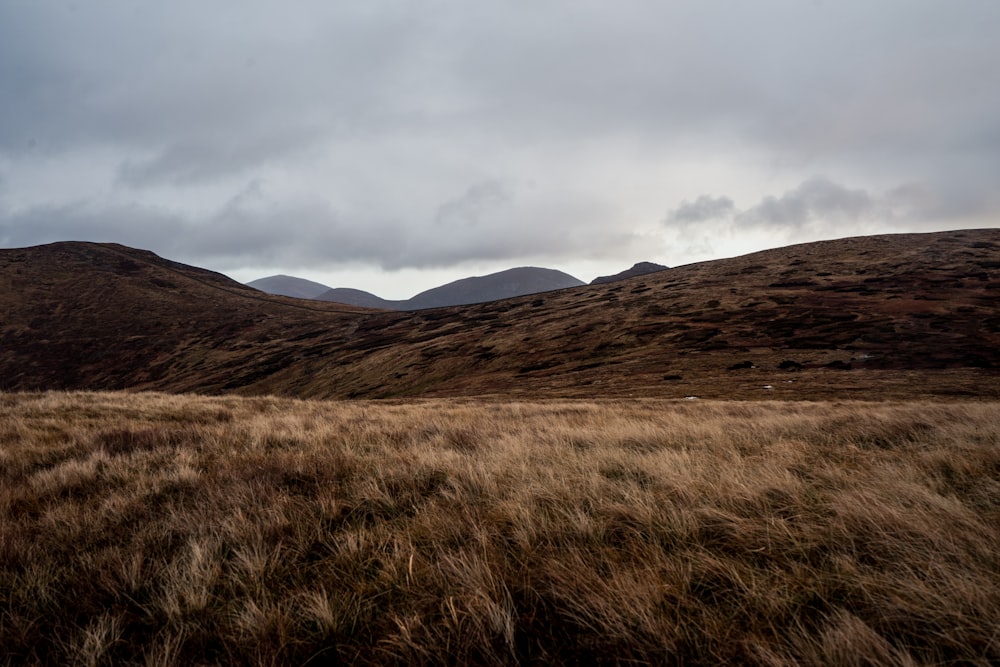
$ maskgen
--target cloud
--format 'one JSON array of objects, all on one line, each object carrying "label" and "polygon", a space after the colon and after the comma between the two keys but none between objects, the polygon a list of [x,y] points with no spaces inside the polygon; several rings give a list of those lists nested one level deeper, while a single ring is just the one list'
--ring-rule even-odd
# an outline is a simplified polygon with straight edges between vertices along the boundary
[{"label": "cloud", "polygon": [[[527,196],[521,205],[510,189],[494,181],[477,184],[436,207],[433,221],[408,221],[342,212],[324,199],[312,197],[293,199],[275,198],[260,181],[252,181],[220,207],[202,216],[155,207],[81,201],[59,206],[39,206],[8,213],[0,210],[0,247],[16,247],[66,240],[112,242],[152,250],[171,259],[227,270],[256,265],[316,268],[362,263],[392,270],[411,268],[437,268],[481,260],[520,263],[527,258],[572,258],[606,256],[617,252],[630,253],[656,246],[657,242],[607,224],[599,204],[582,204],[572,208],[559,199],[548,201]],[[573,229],[545,223],[552,219],[574,219]]]},{"label": "cloud", "polygon": [[238,176],[275,160],[285,159],[308,149],[315,136],[308,127],[282,133],[272,131],[269,135],[244,137],[224,136],[191,137],[179,139],[147,158],[128,158],[118,168],[118,183],[132,187],[142,187],[166,184],[177,186],[206,184],[225,177]]},{"label": "cloud", "polygon": [[714,197],[710,195],[701,195],[694,202],[684,201],[675,209],[670,212],[667,217],[667,223],[680,223],[684,224],[701,222],[726,217],[734,210],[734,201],[726,196]]},{"label": "cloud", "polygon": [[[851,3],[726,3],[653,3],[643,0],[524,3],[436,0],[431,3],[303,0],[290,9],[266,0],[245,0],[236,11],[194,0],[161,3],[109,0],[89,4],[41,0],[0,3],[0,162],[4,175],[0,242],[29,244],[69,238],[113,240],[219,266],[282,261],[287,267],[356,262],[387,269],[454,265],[481,260],[520,262],[536,257],[604,258],[625,266],[662,248],[664,195],[677,204],[667,215],[668,228],[724,230],[733,234],[777,230],[820,236],[850,224],[953,225],[999,213],[1000,88],[994,85],[1000,3],[943,4],[934,0],[887,0],[874,6]],[[802,183],[782,195],[772,183]],[[894,183],[920,184],[894,193]]]},{"label": "cloud", "polygon": [[98,208],[83,202],[54,206],[41,206],[6,214],[0,213],[0,243],[5,247],[19,247],[71,240],[102,242],[113,242],[140,248],[170,247],[172,237],[178,230],[180,221],[170,214],[150,209],[130,206],[111,208]]},{"label": "cloud", "polygon": [[[1000,10],[982,5],[964,12],[918,1],[890,1],[875,9],[830,4],[788,9],[785,3],[765,0],[750,7],[732,6],[723,14],[709,5],[626,0],[619,4],[550,2],[526,11],[515,3],[442,1],[427,9],[394,0],[377,4],[303,2],[290,12],[266,2],[243,2],[238,17],[191,0],[179,0],[166,6],[111,0],[75,13],[63,3],[42,1],[0,7],[0,89],[4,100],[0,144],[12,149],[32,137],[58,150],[95,141],[114,143],[135,151],[204,157],[182,147],[188,142],[218,141],[221,153],[233,155],[237,140],[273,147],[298,127],[309,127],[313,141],[405,128],[420,131],[462,127],[492,132],[507,140],[575,141],[614,128],[663,142],[698,134],[733,132],[797,156],[862,150],[874,156],[885,149],[917,151],[979,133],[999,104],[992,83],[990,18],[1000,18]],[[840,37],[852,37],[852,50],[844,51]]]},{"label": "cloud", "polygon": [[869,219],[879,215],[892,215],[891,204],[885,196],[877,199],[863,189],[851,189],[835,183],[824,177],[814,177],[804,182],[794,189],[785,193],[781,197],[768,196],[756,205],[738,214],[735,219],[739,225],[766,225],[782,227],[799,227],[816,221],[832,223],[849,221],[853,222]]},{"label": "cloud", "polygon": [[618,223],[616,213],[600,200],[580,194],[565,195],[536,190],[530,187],[520,188],[496,181],[487,181],[471,186],[460,195],[435,206],[432,225],[417,224],[412,228],[422,234],[420,238],[411,237],[406,252],[406,261],[429,267],[439,267],[471,260],[502,261],[522,264],[532,258],[563,259],[594,258],[622,253],[626,256],[657,245],[657,240],[644,239],[631,229]]},{"label": "cloud", "polygon": [[714,222],[730,222],[738,228],[769,227],[792,230],[818,225],[834,226],[845,223],[877,222],[894,224],[915,222],[928,215],[934,201],[926,189],[911,184],[899,186],[881,193],[872,193],[865,189],[847,187],[822,176],[814,176],[779,196],[767,195],[754,205],[744,209],[738,209],[729,197],[700,196],[693,202],[685,201],[668,213],[664,221],[665,225],[682,227]]},{"label": "cloud", "polygon": [[907,231],[929,231],[940,228],[940,219],[936,217],[944,204],[939,196],[927,188],[914,184],[907,184],[880,191],[848,187],[822,176],[814,176],[780,195],[767,195],[751,206],[740,208],[728,197],[701,196],[692,203],[686,201],[668,213],[663,222],[667,233],[674,235],[672,246],[677,252],[703,258],[736,255],[786,244],[846,236]]},{"label": "cloud", "polygon": [[405,72],[414,26],[406,19],[413,12],[403,3],[387,3],[383,12],[368,12],[345,3],[304,2],[293,11],[280,10],[267,2],[247,0],[237,13],[210,10],[191,0],[179,0],[169,6],[111,0],[78,11],[72,4],[42,0],[36,3],[4,3],[0,8],[0,97],[6,101],[0,111],[0,151],[17,154],[31,150],[57,153],[95,145],[112,146],[124,156],[122,182],[132,184],[214,177],[230,168],[238,173],[254,165],[285,159],[291,147],[314,146],[343,134],[375,131],[399,110],[393,94]]},{"label": "cloud", "polygon": [[506,205],[511,203],[513,199],[512,193],[501,184],[495,181],[489,181],[472,186],[459,198],[446,202],[437,208],[437,212],[434,217],[436,225],[444,228],[467,227],[476,227],[481,225],[486,217],[495,215]]},{"label": "cloud", "polygon": [[0,244],[8,248],[68,240],[111,242],[152,250],[168,258],[223,270],[257,264],[273,266],[291,263],[306,268],[323,266],[346,260],[371,260],[380,256],[379,240],[385,238],[385,232],[373,229],[362,233],[345,225],[329,207],[322,203],[303,201],[266,210],[232,201],[203,222],[178,214],[145,207],[111,205],[99,207],[84,203],[58,207],[39,207],[0,218]]}]

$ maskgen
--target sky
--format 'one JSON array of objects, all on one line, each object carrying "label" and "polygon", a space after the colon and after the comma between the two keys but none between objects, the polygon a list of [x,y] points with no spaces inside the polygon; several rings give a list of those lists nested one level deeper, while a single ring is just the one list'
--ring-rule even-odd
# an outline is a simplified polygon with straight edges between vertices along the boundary
[{"label": "sky", "polygon": [[223,2],[219,0],[0,0],[0,248],[70,240],[116,242],[224,273],[243,282],[278,272],[398,299],[451,280],[529,264],[564,270],[586,281],[648,260],[674,266],[800,242],[867,234],[1000,226],[1000,4],[994,0],[677,0],[312,0]]}]

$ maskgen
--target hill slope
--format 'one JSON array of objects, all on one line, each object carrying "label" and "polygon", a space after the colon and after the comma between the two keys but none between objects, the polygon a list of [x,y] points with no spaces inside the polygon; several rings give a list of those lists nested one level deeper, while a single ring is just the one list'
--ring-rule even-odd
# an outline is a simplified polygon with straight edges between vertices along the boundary
[{"label": "hill slope", "polygon": [[264,296],[216,274],[168,262],[151,254],[108,245],[66,244],[0,252],[0,284],[5,316],[0,329],[0,376],[6,389],[128,387],[174,391],[270,393],[304,397],[373,397],[490,394],[534,396],[691,396],[727,398],[858,398],[940,396],[1000,396],[1000,229],[865,237],[792,246],[731,259],[696,264],[617,282],[475,305],[408,312],[375,312]]},{"label": "hill slope", "polygon": [[254,360],[254,343],[284,336],[293,337],[303,326],[312,327],[320,320],[333,327],[364,310],[338,304],[310,303],[262,293],[217,273],[165,260],[150,252],[109,244],[67,242],[0,252],[0,389],[43,389],[76,388],[115,389],[134,387],[189,391],[223,388],[241,368],[259,368],[279,361]]}]

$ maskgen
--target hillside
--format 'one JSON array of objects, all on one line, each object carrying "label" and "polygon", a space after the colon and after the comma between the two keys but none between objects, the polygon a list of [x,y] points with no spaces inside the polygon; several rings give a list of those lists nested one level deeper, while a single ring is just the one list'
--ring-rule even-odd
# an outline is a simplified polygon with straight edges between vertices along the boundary
[{"label": "hillside", "polygon": [[375,312],[318,302],[314,304],[262,295],[213,273],[176,264],[144,252],[95,244],[63,244],[0,252],[0,285],[6,317],[0,328],[0,376],[6,389],[77,388],[124,388],[320,397],[452,396],[497,394],[508,396],[646,396],[761,399],[1000,396],[1000,229],[865,237],[806,244],[680,267],[606,285],[588,286],[476,305],[407,312]]},{"label": "hillside", "polygon": [[332,289],[315,297],[321,300],[338,302],[367,307],[406,311],[460,305],[474,304],[580,286],[585,283],[561,271],[535,267],[519,267],[483,276],[476,276],[458,280],[422,292],[407,300],[387,300],[364,291],[345,288]]},{"label": "hillside", "polygon": [[284,337],[294,338],[303,328],[313,329],[318,321],[333,327],[352,320],[364,309],[324,303],[304,304],[299,300],[267,295],[236,282],[220,274],[166,260],[150,252],[109,244],[67,242],[29,248],[0,251],[0,289],[3,318],[0,322],[0,389],[15,390],[72,388],[119,389],[129,387],[163,388],[175,391],[220,390],[243,368],[265,373],[268,367],[286,362],[257,355],[255,344]]}]

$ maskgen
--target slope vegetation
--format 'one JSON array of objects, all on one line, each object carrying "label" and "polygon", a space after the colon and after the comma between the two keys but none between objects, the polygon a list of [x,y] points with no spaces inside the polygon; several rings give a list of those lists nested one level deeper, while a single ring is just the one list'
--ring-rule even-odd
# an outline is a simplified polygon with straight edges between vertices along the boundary
[{"label": "slope vegetation", "polygon": [[720,398],[766,398],[1000,396],[1000,229],[865,237],[792,246],[731,259],[695,264],[617,282],[473,305],[408,312],[383,312],[263,295],[210,272],[177,265],[150,254],[118,247],[70,244],[0,252],[0,284],[7,314],[0,330],[0,377],[7,389],[124,388],[323,397],[450,396],[498,394],[510,396],[650,396]]},{"label": "slope vegetation", "polygon": [[72,242],[0,251],[0,289],[3,317],[0,321],[0,389],[26,389],[160,387],[176,390],[198,390],[214,385],[219,389],[242,368],[254,368],[264,373],[268,367],[285,362],[256,354],[254,343],[293,337],[303,328],[313,329],[317,321],[332,327],[354,320],[363,309],[266,295],[213,272],[172,262],[145,251],[115,245]]}]

